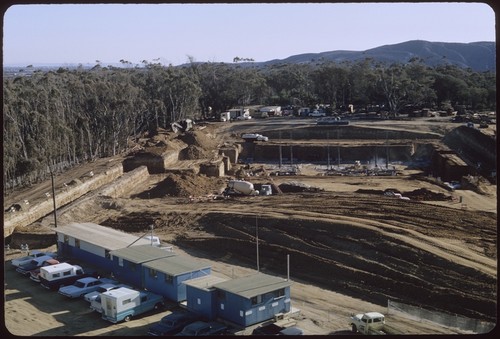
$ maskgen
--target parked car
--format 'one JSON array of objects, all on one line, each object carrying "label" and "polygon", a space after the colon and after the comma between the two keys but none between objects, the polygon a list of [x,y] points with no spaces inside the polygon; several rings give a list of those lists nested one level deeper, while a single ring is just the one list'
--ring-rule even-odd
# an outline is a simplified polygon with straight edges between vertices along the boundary
[{"label": "parked car", "polygon": [[226,334],[228,329],[226,325],[218,322],[211,322],[197,321],[184,327],[182,331],[176,334],[176,336],[206,336],[221,335]]},{"label": "parked car", "polygon": [[71,285],[59,287],[58,293],[67,297],[71,298],[75,298],[82,297],[86,294],[96,290],[102,285],[112,283],[118,283],[115,281],[110,279],[104,278],[85,277],[77,280]]},{"label": "parked car", "polygon": [[308,115],[308,116],[313,117],[325,117],[327,113],[323,112],[316,110],[315,110],[311,112]]},{"label": "parked car", "polygon": [[245,116],[246,115],[244,115],[236,117],[236,120],[250,120],[253,118],[249,115]]},{"label": "parked car", "polygon": [[15,269],[16,269],[21,265],[31,262],[31,260],[44,256],[49,256],[53,258],[57,257],[56,256],[56,253],[51,252],[47,252],[36,250],[32,250],[29,255],[18,258],[12,259],[11,264],[11,266]]},{"label": "parked car", "polygon": [[151,326],[148,331],[148,335],[155,336],[159,336],[174,335],[182,331],[185,326],[201,319],[200,316],[190,312],[175,312],[169,314],[165,316],[157,323]]},{"label": "parked car", "polygon": [[30,276],[29,276],[31,280],[39,283],[40,281],[40,268],[43,267],[59,264],[60,262],[56,259],[47,259],[49,260],[45,260],[43,265],[35,269],[30,271]]},{"label": "parked car", "polygon": [[247,141],[268,141],[268,137],[264,136],[260,134],[254,133],[247,133],[240,136]]},{"label": "parked car", "polygon": [[20,264],[16,269],[17,272],[20,273],[25,276],[29,276],[31,271],[44,266],[47,266],[46,262],[49,260],[54,259],[50,256],[46,255],[45,256],[41,256],[33,259],[30,261],[26,263]]},{"label": "parked car", "polygon": [[302,335],[304,334],[303,330],[298,327],[294,326],[288,327],[283,327],[273,323],[269,324],[261,325],[253,330],[252,335],[262,336],[275,335]]},{"label": "parked car", "polygon": [[85,294],[83,297],[84,300],[90,303],[94,300],[102,293],[114,289],[121,287],[130,287],[128,286],[123,284],[115,283],[105,283],[101,285],[95,290]]}]

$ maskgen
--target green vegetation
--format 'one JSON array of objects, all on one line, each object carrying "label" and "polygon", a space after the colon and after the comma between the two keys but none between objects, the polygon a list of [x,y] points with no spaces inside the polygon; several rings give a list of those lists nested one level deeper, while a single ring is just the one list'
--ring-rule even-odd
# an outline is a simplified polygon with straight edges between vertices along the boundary
[{"label": "green vegetation", "polygon": [[154,133],[158,127],[169,128],[171,122],[187,118],[204,119],[235,106],[245,106],[254,104],[309,106],[321,103],[343,110],[350,104],[359,107],[382,105],[395,116],[406,105],[442,109],[462,104],[473,110],[495,110],[496,96],[495,74],[491,72],[478,72],[453,66],[427,67],[417,58],[406,64],[382,65],[367,59],[361,62],[339,64],[328,62],[313,64],[284,64],[261,68],[236,64],[212,63],[192,63],[182,67],[164,66],[160,64],[143,61],[145,67],[102,67],[99,63],[89,71],[81,68],[72,70],[61,68],[55,71],[34,71],[29,75],[18,77],[5,77],[3,82],[4,188],[30,184],[48,177],[50,165],[55,171],[86,161],[118,154],[126,150],[128,140],[146,132]]}]

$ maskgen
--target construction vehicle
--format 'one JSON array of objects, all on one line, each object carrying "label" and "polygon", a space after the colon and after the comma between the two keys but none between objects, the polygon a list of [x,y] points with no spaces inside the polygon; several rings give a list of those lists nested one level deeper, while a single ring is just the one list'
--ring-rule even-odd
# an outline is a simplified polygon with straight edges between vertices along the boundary
[{"label": "construction vehicle", "polygon": [[181,121],[171,123],[171,125],[172,131],[176,133],[189,131],[189,130],[193,128],[193,126],[195,123],[190,119],[185,119],[183,120],[179,120]]},{"label": "construction vehicle", "polygon": [[223,195],[227,196],[232,195],[259,195],[259,191],[254,189],[254,185],[250,182],[242,180],[230,180],[227,185],[226,189],[224,190]]}]

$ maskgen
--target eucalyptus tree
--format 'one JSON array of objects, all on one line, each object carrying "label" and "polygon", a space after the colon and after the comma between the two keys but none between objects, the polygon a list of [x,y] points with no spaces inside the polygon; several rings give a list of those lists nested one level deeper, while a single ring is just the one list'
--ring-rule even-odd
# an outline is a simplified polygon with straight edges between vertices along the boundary
[{"label": "eucalyptus tree", "polygon": [[348,89],[346,97],[348,104],[353,104],[356,106],[365,106],[370,103],[373,103],[373,96],[379,96],[373,94],[377,92],[376,85],[376,76],[374,72],[374,63],[372,59],[366,58],[366,59],[353,63],[349,69],[348,82]]},{"label": "eucalyptus tree", "polygon": [[312,74],[316,95],[318,98],[319,102],[330,104],[334,108],[338,106],[346,106],[350,103],[347,102],[347,96],[350,86],[348,68],[333,62],[325,62],[316,68]]},{"label": "eucalyptus tree", "polygon": [[312,76],[313,67],[308,64],[278,64],[270,67],[266,72],[266,76],[267,84],[282,102],[300,106],[310,106],[317,103],[317,96],[315,93],[315,89],[314,80]]},{"label": "eucalyptus tree", "polygon": [[465,73],[453,66],[436,67],[435,80],[432,86],[436,94],[438,104],[449,100],[453,106],[466,104],[468,100],[469,86],[466,81]]}]

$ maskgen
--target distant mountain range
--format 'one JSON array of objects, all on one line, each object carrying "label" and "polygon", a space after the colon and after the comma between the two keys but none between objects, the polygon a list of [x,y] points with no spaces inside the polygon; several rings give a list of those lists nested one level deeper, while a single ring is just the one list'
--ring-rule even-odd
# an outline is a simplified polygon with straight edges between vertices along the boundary
[{"label": "distant mountain range", "polygon": [[456,43],[432,42],[420,40],[414,40],[392,45],[386,45],[363,51],[348,51],[342,50],[317,53],[308,53],[291,56],[285,59],[277,60],[279,59],[258,63],[254,62],[249,64],[273,65],[277,64],[296,63],[319,63],[323,61],[329,61],[342,62],[347,61],[353,62],[370,58],[376,61],[387,63],[407,63],[413,58],[421,58],[426,65],[434,67],[434,66],[447,64],[454,65],[465,68],[470,68],[475,71],[496,71],[496,42],[490,42]]},{"label": "distant mountain range", "polygon": [[[397,44],[386,45],[363,51],[351,51],[341,50],[317,53],[308,53],[291,56],[285,59],[278,59],[262,62],[247,62],[229,63],[233,65],[243,67],[262,67],[283,64],[303,64],[307,63],[316,64],[326,61],[343,62],[354,62],[370,58],[377,62],[391,63],[406,63],[415,58],[419,58],[427,65],[433,67],[439,65],[453,65],[464,68],[470,68],[475,71],[496,71],[496,42],[451,43],[422,41],[424,40],[413,40]],[[36,65],[33,69],[56,69],[60,67],[72,69],[79,66],[88,69],[94,67],[95,64],[54,64]],[[4,65],[4,72],[17,72],[20,66]],[[124,67],[118,63],[102,63],[107,66]],[[190,64],[184,64],[179,67],[185,67]]]}]

